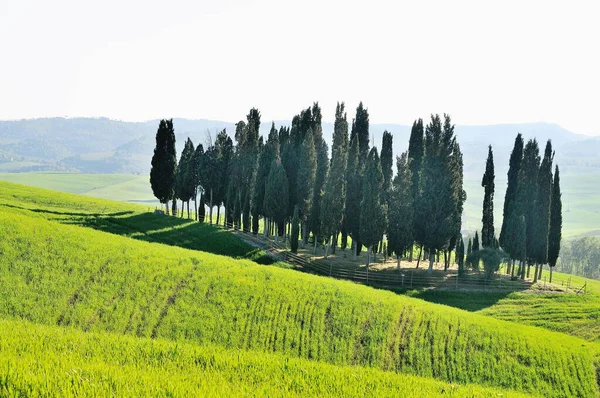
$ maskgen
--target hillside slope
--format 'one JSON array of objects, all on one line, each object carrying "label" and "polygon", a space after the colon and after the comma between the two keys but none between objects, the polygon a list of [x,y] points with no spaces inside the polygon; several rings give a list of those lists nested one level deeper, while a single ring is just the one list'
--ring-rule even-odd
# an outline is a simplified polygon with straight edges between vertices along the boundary
[{"label": "hillside slope", "polygon": [[371,369],[333,365],[257,352],[243,352],[210,347],[120,336],[104,333],[86,333],[58,327],[37,325],[26,322],[0,320],[0,396],[120,396],[200,396],[204,397],[243,396],[251,397],[294,396],[345,397],[353,396],[406,397],[435,397],[443,395],[450,397],[518,397],[526,395],[514,392],[485,388],[475,385],[461,386],[424,378]]},{"label": "hillside slope", "polygon": [[50,325],[71,326],[85,331],[110,332],[142,337],[158,338],[278,353],[340,365],[360,365],[460,383],[474,383],[549,396],[595,396],[598,392],[595,364],[598,346],[578,339],[540,329],[513,324],[349,283],[205,253],[139,241],[78,226],[63,225],[34,216],[36,212],[8,207],[4,204],[0,210],[0,316]]}]

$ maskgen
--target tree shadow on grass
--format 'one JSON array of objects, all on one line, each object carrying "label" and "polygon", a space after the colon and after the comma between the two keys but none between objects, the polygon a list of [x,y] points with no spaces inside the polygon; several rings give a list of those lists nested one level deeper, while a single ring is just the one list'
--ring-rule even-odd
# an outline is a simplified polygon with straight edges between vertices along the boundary
[{"label": "tree shadow on grass", "polygon": [[68,220],[57,220],[106,232],[120,235],[147,242],[158,243],[227,256],[239,259],[249,259],[259,264],[268,265],[272,264],[276,261],[263,251],[250,245],[228,231],[206,224],[187,219],[149,213],[139,213],[129,216],[97,215]]}]

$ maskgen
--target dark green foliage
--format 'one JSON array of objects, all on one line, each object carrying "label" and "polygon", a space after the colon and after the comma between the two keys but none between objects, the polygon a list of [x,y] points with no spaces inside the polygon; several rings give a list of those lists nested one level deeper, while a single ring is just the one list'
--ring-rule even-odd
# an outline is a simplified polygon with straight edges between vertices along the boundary
[{"label": "dark green foliage", "polygon": [[550,225],[548,237],[548,262],[551,268],[555,266],[560,252],[560,248],[562,233],[562,205],[559,170],[558,164],[555,169],[554,178],[552,189],[551,208]]},{"label": "dark green foliage", "polygon": [[[268,177],[274,161],[279,157],[279,134],[273,122],[266,144],[260,148],[260,152],[257,169],[254,181],[252,207],[253,205],[253,232],[258,234],[258,226],[259,216],[266,215],[267,211],[263,205],[265,202],[265,186],[268,181]],[[287,214],[287,207],[290,195],[286,195],[286,202],[284,203],[286,207],[286,216]]]},{"label": "dark green foliage", "polygon": [[523,156],[523,152],[524,142],[521,134],[519,133],[516,138],[513,149],[511,153],[509,164],[507,188],[503,208],[503,219],[499,242],[501,247],[505,248],[505,240],[504,236],[506,233],[506,224],[510,217],[511,204],[513,203],[516,197],[519,174],[520,169]]},{"label": "dark green foliage", "polygon": [[381,155],[380,159],[383,177],[382,199],[387,205],[389,200],[389,195],[391,188],[393,173],[393,148],[392,150],[393,136],[387,130],[383,132]]},{"label": "dark green foliage", "polygon": [[216,136],[215,147],[217,152],[218,168],[219,177],[218,180],[218,187],[215,198],[215,203],[218,207],[226,200],[229,183],[231,164],[234,154],[234,148],[232,139],[230,138],[225,129],[224,129]]},{"label": "dark green foliage", "polygon": [[284,232],[283,227],[287,215],[288,195],[288,182],[285,170],[279,158],[278,158],[272,162],[266,183],[264,198],[264,209],[265,215],[277,223],[279,236],[283,236]]},{"label": "dark green foliage", "polygon": [[344,213],[346,198],[346,176],[348,141],[348,125],[344,103],[337,103],[334,128],[331,167],[325,185],[321,210],[321,233],[328,242],[330,237],[340,232]]},{"label": "dark green foliage", "polygon": [[538,173],[537,186],[537,194],[535,202],[534,217],[534,250],[533,254],[536,264],[545,264],[548,260],[548,235],[550,223],[550,217],[552,189],[552,164],[554,155],[550,140],[548,140],[545,150],[544,156]]},{"label": "dark green foliage", "polygon": [[472,251],[472,238],[469,238],[468,243],[466,254],[470,254]]},{"label": "dark green foliage", "polygon": [[535,139],[527,142],[525,147],[523,159],[519,173],[519,179],[517,189],[517,201],[520,207],[519,214],[524,215],[525,219],[526,243],[526,255],[528,262],[535,263],[534,251],[535,247],[535,230],[534,226],[535,208],[535,199],[537,195],[537,188],[540,159],[538,144]]},{"label": "dark green foliage", "polygon": [[201,167],[201,176],[203,192],[205,193],[205,200],[209,208],[209,222],[212,223],[212,219],[213,207],[217,204],[215,203],[216,193],[219,188],[220,179],[218,155],[216,147],[212,145],[205,150]]},{"label": "dark green foliage", "polygon": [[[526,258],[526,233],[525,218],[518,209],[509,211],[509,218],[506,223],[506,228],[504,238],[504,244],[503,248],[510,256],[513,260],[524,261]],[[510,206],[518,206],[517,202],[513,202]]]},{"label": "dark green foliage", "polygon": [[166,204],[173,196],[176,169],[177,163],[175,145],[175,137],[172,119],[168,120],[164,119],[160,121],[156,136],[156,145],[151,163],[150,181],[153,192],[156,198],[162,203]]},{"label": "dark green foliage", "polygon": [[370,248],[380,240],[385,230],[387,222],[387,206],[382,200],[381,195],[383,183],[383,174],[381,170],[381,163],[376,148],[372,148],[369,154],[364,175],[363,182],[362,200],[360,206],[360,234],[362,243],[369,248]]},{"label": "dark green foliage", "polygon": [[480,245],[478,231],[476,231],[473,239],[472,250],[474,252],[480,250]]},{"label": "dark green foliage", "polygon": [[313,193],[317,163],[312,129],[308,129],[303,142],[300,148],[298,159],[297,186],[297,195],[299,214],[304,224],[303,231],[305,244],[308,238],[307,224],[309,212],[312,206]]},{"label": "dark green foliage", "polygon": [[419,195],[415,203],[416,211],[415,223],[416,227],[416,240],[430,255],[429,271],[433,269],[433,256],[436,251],[448,249],[451,238],[457,234],[457,222],[460,218],[457,212],[460,197],[463,192],[462,187],[455,186],[460,182],[453,175],[452,164],[453,152],[458,150],[455,140],[453,127],[450,122],[449,116],[445,115],[445,121],[443,130],[440,115],[432,115],[430,123],[426,126],[425,143],[425,154],[420,179]]},{"label": "dark green foliage", "polygon": [[344,228],[352,239],[354,244],[360,242],[360,233],[359,229],[360,223],[360,213],[361,209],[360,204],[362,198],[362,194],[360,176],[360,171],[358,152],[358,138],[354,137],[351,141],[348,156],[346,174],[346,184],[347,188],[346,195],[346,202],[344,218]]},{"label": "dark green foliage", "polygon": [[388,246],[388,250],[395,253],[397,257],[402,256],[405,252],[409,250],[413,242],[412,220],[413,214],[412,179],[410,163],[407,152],[405,152],[396,160],[397,166],[397,173],[393,181],[389,199],[389,221],[387,230]]},{"label": "dark green foliage", "polygon": [[359,164],[365,165],[369,151],[369,117],[368,110],[364,107],[362,102],[360,102],[356,110],[356,115],[353,121],[350,139],[351,140],[357,137],[358,141]]},{"label": "dark green foliage", "polygon": [[189,216],[189,201],[193,196],[195,192],[194,181],[194,176],[192,171],[195,151],[194,146],[190,138],[188,138],[185,143],[176,171],[176,176],[174,189],[175,195],[178,198],[183,202],[188,202],[188,218]]},{"label": "dark green foliage", "polygon": [[329,169],[328,147],[324,139],[320,138],[320,144],[315,141],[316,149],[316,155],[317,163],[313,191],[313,195],[309,217],[309,227],[316,239],[321,237],[321,215],[322,201],[324,193],[324,188]]},{"label": "dark green foliage", "polygon": [[300,221],[298,208],[297,204],[294,209],[291,224],[291,230],[290,245],[292,253],[297,253],[298,248],[299,234],[299,225]]},{"label": "dark green foliage", "polygon": [[494,242],[495,238],[494,229],[493,198],[494,196],[495,182],[493,154],[491,144],[488,148],[488,155],[485,172],[483,176],[481,184],[484,189],[484,195],[482,221],[482,248],[494,247]]},{"label": "dark green foliage", "polygon": [[506,259],[507,255],[501,250],[490,248],[483,248],[483,249],[470,253],[467,258],[467,262],[473,265],[477,270],[479,262],[483,262],[486,279],[490,279],[494,273],[498,271],[500,263]]},{"label": "dark green foliage", "polygon": [[464,243],[464,242],[461,235],[459,235],[457,239],[458,243],[457,242],[457,247],[455,255],[456,257],[456,262],[458,266],[458,273],[461,277],[464,273],[465,248]]}]

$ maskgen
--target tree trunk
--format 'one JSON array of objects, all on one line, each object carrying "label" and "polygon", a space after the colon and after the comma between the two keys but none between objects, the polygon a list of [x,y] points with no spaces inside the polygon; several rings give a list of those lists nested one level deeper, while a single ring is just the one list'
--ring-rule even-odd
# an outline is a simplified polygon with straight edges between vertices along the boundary
[{"label": "tree trunk", "polygon": [[515,277],[514,272],[515,274],[515,261],[516,260],[512,259],[511,272],[511,278],[514,278]]},{"label": "tree trunk", "polygon": [[339,234],[338,232],[337,232],[333,234],[331,245],[331,253],[334,254],[335,254],[338,240]]},{"label": "tree trunk", "polygon": [[448,269],[448,263],[447,259],[448,259],[447,251],[445,249],[444,252],[444,271],[447,271]]},{"label": "tree trunk", "polygon": [[421,245],[420,250],[417,262],[416,268],[418,269],[419,267],[420,262],[423,249],[423,248]]},{"label": "tree trunk", "polygon": [[527,278],[530,278],[530,275],[531,263],[528,262],[527,265]]},{"label": "tree trunk", "polygon": [[367,252],[366,272],[367,283],[368,285],[368,275],[370,262],[370,258],[372,246],[369,246]]},{"label": "tree trunk", "polygon": [[543,264],[540,264],[539,269],[538,280],[542,280],[542,276]]},{"label": "tree trunk", "polygon": [[538,270],[539,266],[536,262],[534,272],[534,278],[533,283],[536,283],[538,279]]},{"label": "tree trunk", "polygon": [[520,274],[520,277],[523,281],[525,278],[525,271],[526,265],[524,261],[522,259],[520,262],[520,266],[519,270]]},{"label": "tree trunk", "polygon": [[433,266],[435,258],[435,254],[432,250],[430,253],[429,267],[427,271],[428,273],[432,273],[433,269]]},{"label": "tree trunk", "polygon": [[195,217],[195,221],[198,221],[197,202],[197,198],[198,197],[194,196],[194,205]]},{"label": "tree trunk", "polygon": [[413,260],[413,255],[414,245],[411,245],[409,257],[409,262],[412,262]]},{"label": "tree trunk", "polygon": [[357,254],[356,247],[355,249],[356,244],[353,238],[351,246],[351,250],[353,254],[353,259],[356,260],[357,258]]},{"label": "tree trunk", "polygon": [[327,259],[328,259],[328,250],[331,245],[332,240],[333,239],[329,238],[329,242],[328,240],[325,244],[325,249],[324,258]]},{"label": "tree trunk", "polygon": [[317,237],[313,235],[314,239],[314,250],[313,254],[316,255],[317,253]]},{"label": "tree trunk", "polygon": [[400,270],[401,268],[401,262],[400,257],[399,255],[395,256],[397,257],[397,269]]},{"label": "tree trunk", "polygon": [[209,224],[212,225],[213,206],[213,190],[211,187],[210,194],[210,202],[209,219]]},{"label": "tree trunk", "polygon": [[550,267],[550,275],[549,282],[552,283],[553,267]]},{"label": "tree trunk", "polygon": [[165,214],[168,215],[169,215],[168,199],[165,203]]},{"label": "tree trunk", "polygon": [[263,234],[266,239],[268,236],[268,224],[266,216],[264,219],[263,217]]},{"label": "tree trunk", "polygon": [[219,225],[220,219],[220,210],[221,206],[219,206],[221,205],[217,206],[217,214],[216,225]]}]

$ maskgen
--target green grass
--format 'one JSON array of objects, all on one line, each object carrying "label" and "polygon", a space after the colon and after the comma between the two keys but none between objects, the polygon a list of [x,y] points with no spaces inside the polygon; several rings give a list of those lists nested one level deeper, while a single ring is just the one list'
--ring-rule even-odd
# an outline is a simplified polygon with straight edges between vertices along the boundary
[{"label": "green grass", "polygon": [[460,386],[430,379],[365,368],[338,366],[259,352],[226,350],[218,347],[210,347],[120,336],[103,333],[85,333],[70,329],[37,325],[26,322],[0,320],[0,396],[85,396],[89,395],[110,396],[266,396],[329,396],[346,397],[355,396],[434,397],[442,395],[457,397],[516,397],[524,395],[515,392],[490,389],[475,385]]},{"label": "green grass", "polygon": [[592,294],[583,295],[567,294],[509,293],[487,293],[460,291],[425,290],[408,292],[409,295],[435,303],[443,304],[503,320],[541,327],[579,337],[589,341],[600,342],[600,296]]},{"label": "green grass", "polygon": [[[12,195],[5,192],[18,188],[4,183],[0,216],[0,317],[50,325],[70,326],[83,331],[106,332],[189,343],[218,345],[227,349],[242,349],[273,353],[345,366],[363,366],[463,384],[472,383],[548,396],[597,396],[596,366],[598,346],[566,335],[503,321],[345,282],[206,253],[140,241],[79,226],[59,224],[48,212],[70,207],[77,225],[82,210],[94,207],[87,200],[36,190]],[[110,212],[118,212],[121,205],[102,202]],[[69,216],[59,211],[56,217],[62,224]],[[29,194],[39,197],[25,200]],[[26,210],[10,206],[31,207]]]},{"label": "green grass", "polygon": [[61,223],[79,225],[144,241],[160,243],[239,258],[250,259],[261,264],[273,264],[283,267],[289,267],[284,263],[275,261],[264,252],[248,244],[232,234],[204,223],[199,223],[192,220],[158,215],[148,212],[146,207],[46,190],[4,182],[0,182],[0,205],[15,212],[24,212],[30,216],[34,216]]}]

